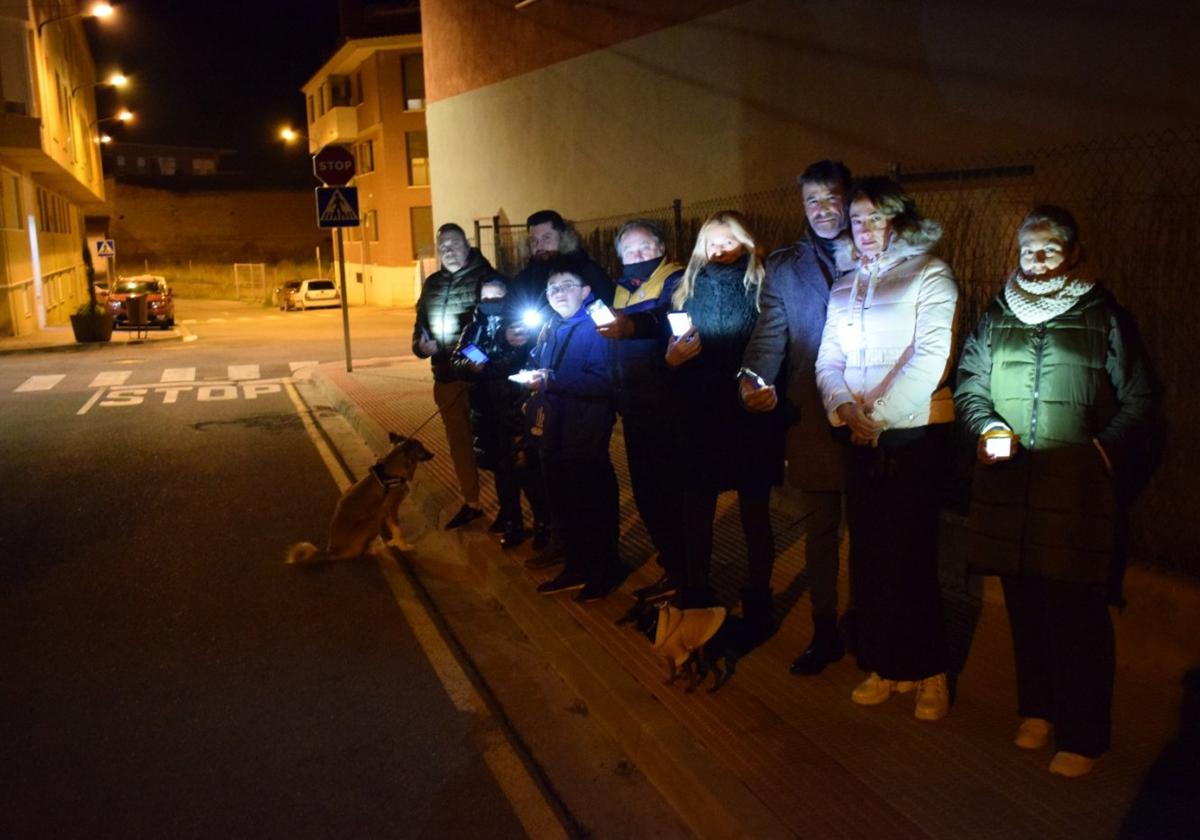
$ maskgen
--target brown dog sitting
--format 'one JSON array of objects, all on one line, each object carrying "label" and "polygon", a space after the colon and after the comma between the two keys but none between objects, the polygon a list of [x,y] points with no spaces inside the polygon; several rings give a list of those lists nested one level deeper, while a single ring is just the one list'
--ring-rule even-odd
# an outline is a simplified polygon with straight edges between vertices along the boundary
[{"label": "brown dog sitting", "polygon": [[300,542],[288,548],[286,564],[306,564],[362,558],[375,536],[402,550],[411,548],[401,536],[398,518],[398,506],[409,493],[411,481],[420,462],[431,460],[433,456],[418,440],[389,433],[393,448],[373,465],[367,474],[348,489],[338,502],[332,519],[327,547],[323,551],[311,542]]}]

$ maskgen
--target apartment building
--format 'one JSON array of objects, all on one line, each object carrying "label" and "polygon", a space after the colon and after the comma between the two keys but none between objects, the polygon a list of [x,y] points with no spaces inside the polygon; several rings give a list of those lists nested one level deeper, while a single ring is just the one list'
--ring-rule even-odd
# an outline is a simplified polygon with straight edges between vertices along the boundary
[{"label": "apartment building", "polygon": [[396,306],[413,304],[420,293],[419,259],[432,256],[434,249],[422,44],[419,33],[348,39],[304,86],[309,150],[313,153],[332,143],[353,148],[357,172],[353,185],[359,189],[361,227],[345,229],[345,255],[348,302]]},{"label": "apartment building", "polygon": [[24,335],[50,324],[64,323],[87,294],[82,252],[91,225],[101,235],[107,215],[97,129],[98,125],[95,102],[96,71],[80,18],[71,14],[72,4],[39,0],[0,3],[0,287],[0,336]]}]

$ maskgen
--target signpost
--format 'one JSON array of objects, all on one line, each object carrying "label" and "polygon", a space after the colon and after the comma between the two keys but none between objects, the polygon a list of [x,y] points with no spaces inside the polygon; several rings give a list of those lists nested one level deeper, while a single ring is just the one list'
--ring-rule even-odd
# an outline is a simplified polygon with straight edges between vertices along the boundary
[{"label": "signpost", "polygon": [[322,148],[313,158],[313,174],[326,186],[315,189],[318,227],[322,229],[335,228],[342,315],[347,373],[352,371],[352,362],[349,327],[343,239],[342,227],[359,227],[357,188],[346,186],[355,174],[355,160],[353,154],[346,146],[330,145]]}]

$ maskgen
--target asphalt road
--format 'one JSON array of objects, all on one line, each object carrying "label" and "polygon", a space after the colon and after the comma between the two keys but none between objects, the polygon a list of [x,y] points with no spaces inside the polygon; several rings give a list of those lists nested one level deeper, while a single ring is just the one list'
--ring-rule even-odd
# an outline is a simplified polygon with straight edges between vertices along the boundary
[{"label": "asphalt road", "polygon": [[[377,570],[366,563],[307,573],[282,564],[285,547],[302,538],[319,542],[338,494],[282,385],[295,363],[340,359],[342,344],[337,312],[279,313],[193,309],[195,341],[0,358],[0,734],[0,835],[10,837],[261,836],[522,836],[521,826],[480,756],[472,719],[452,705]],[[377,311],[359,318],[356,357],[395,354],[408,343],[409,318]]]}]

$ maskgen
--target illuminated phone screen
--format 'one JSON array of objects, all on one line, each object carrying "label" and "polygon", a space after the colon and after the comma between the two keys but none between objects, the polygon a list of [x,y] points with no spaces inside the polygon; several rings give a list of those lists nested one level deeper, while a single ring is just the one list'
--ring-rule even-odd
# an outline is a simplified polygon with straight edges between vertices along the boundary
[{"label": "illuminated phone screen", "polygon": [[489,357],[475,345],[472,343],[465,346],[462,351],[464,356],[472,362],[480,365],[485,364],[489,361]]},{"label": "illuminated phone screen", "polygon": [[671,331],[673,336],[677,338],[688,332],[692,326],[692,322],[687,312],[669,312],[667,316]]}]

